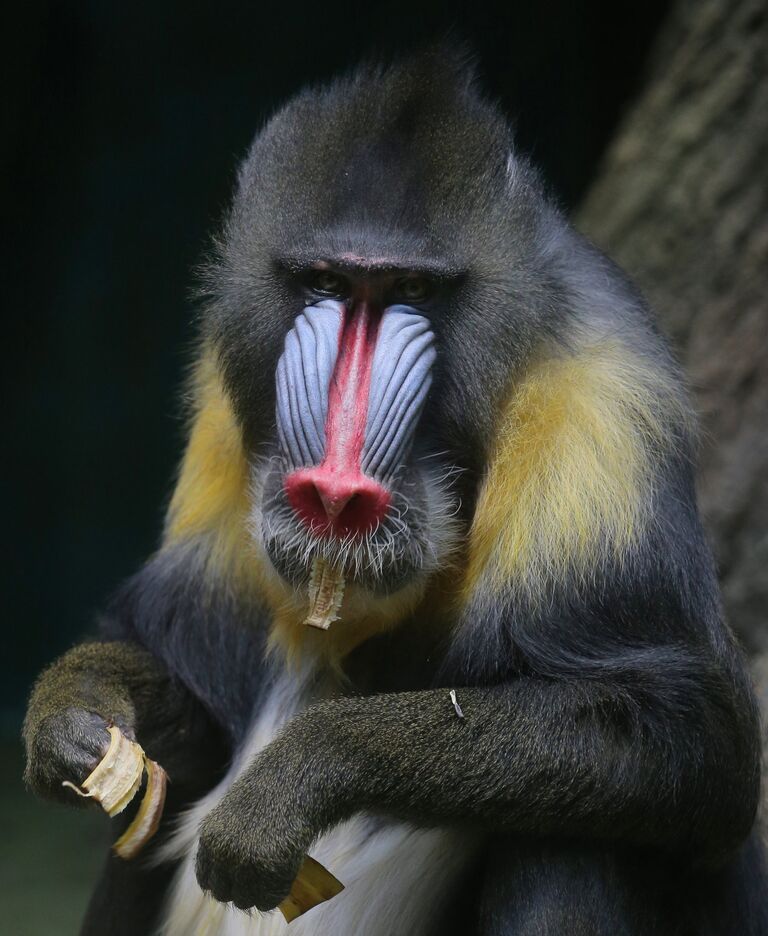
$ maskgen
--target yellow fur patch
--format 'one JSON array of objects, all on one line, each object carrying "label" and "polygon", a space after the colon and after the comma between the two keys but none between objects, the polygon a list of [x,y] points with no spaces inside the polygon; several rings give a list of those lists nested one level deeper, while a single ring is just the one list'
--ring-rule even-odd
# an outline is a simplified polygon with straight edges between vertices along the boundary
[{"label": "yellow fur patch", "polygon": [[193,384],[195,412],[188,443],[181,465],[178,480],[168,511],[165,541],[176,542],[202,535],[212,536],[212,552],[210,560],[217,567],[240,571],[244,563],[255,557],[247,544],[247,531],[249,467],[243,448],[241,434],[230,402],[225,392],[212,354],[205,354],[198,367]]},{"label": "yellow fur patch", "polygon": [[482,578],[482,587],[498,588],[506,584],[530,597],[536,597],[547,584],[573,573],[586,577],[606,548],[619,556],[634,542],[643,526],[657,468],[654,453],[673,443],[671,428],[686,417],[673,382],[665,383],[658,367],[630,354],[618,343],[605,343],[577,353],[536,363],[515,387],[501,413],[497,441],[479,497],[471,530],[462,601],[466,602]]}]

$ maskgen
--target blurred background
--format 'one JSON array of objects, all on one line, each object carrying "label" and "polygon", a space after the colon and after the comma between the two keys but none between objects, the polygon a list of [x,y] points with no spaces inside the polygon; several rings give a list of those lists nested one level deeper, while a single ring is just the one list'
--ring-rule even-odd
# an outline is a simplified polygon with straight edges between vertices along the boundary
[{"label": "blurred background", "polygon": [[154,549],[183,439],[178,393],[194,334],[193,271],[226,209],[237,164],[258,127],[280,103],[308,82],[324,81],[372,53],[391,57],[446,33],[470,42],[485,86],[516,125],[518,145],[538,162],[554,195],[589,235],[618,259],[649,293],[687,368],[705,428],[700,482],[702,503],[716,547],[729,615],[763,679],[767,646],[768,312],[768,88],[765,4],[756,0],[649,1],[639,4],[565,0],[406,4],[195,2],[49,2],[16,3],[4,16],[5,99],[4,142],[5,299],[6,517],[3,648],[0,659],[0,930],[16,936],[75,933],[97,865],[105,826],[100,816],[43,806],[23,793],[20,725],[31,682],[43,666],[93,629],[94,616],[116,585]]}]

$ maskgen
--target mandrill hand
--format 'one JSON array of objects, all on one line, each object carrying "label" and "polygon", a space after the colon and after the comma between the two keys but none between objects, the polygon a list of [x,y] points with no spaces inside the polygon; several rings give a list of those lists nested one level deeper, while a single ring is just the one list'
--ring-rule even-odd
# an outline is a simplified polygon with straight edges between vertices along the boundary
[{"label": "mandrill hand", "polygon": [[92,772],[107,751],[110,739],[107,721],[96,713],[72,706],[43,719],[35,726],[35,731],[27,731],[27,763],[25,773],[25,782],[39,796],[70,805],[81,807],[92,802],[75,794],[72,790],[63,786],[63,780],[79,784]]},{"label": "mandrill hand", "polygon": [[196,873],[200,887],[221,902],[231,902],[240,909],[256,908],[263,911],[272,910],[287,896],[312,838],[310,834],[296,835],[296,830],[281,829],[272,819],[266,801],[259,807],[241,790],[233,789],[202,823],[197,856]]},{"label": "mandrill hand", "polygon": [[329,823],[320,805],[325,791],[310,766],[312,748],[301,749],[284,735],[264,750],[202,823],[197,856],[196,872],[200,887],[221,902],[231,902],[240,909],[256,908],[262,911],[274,909],[286,896],[313,841]]},{"label": "mandrill hand", "polygon": [[348,757],[349,746],[338,736],[336,715],[339,699],[314,705],[290,721],[277,738],[264,748],[202,824],[197,859],[197,876],[200,886],[220,902],[231,902],[240,909],[255,908],[264,911],[274,909],[288,895],[298,871],[314,840],[330,827],[347,818],[357,809],[352,791],[358,789],[356,759]]}]

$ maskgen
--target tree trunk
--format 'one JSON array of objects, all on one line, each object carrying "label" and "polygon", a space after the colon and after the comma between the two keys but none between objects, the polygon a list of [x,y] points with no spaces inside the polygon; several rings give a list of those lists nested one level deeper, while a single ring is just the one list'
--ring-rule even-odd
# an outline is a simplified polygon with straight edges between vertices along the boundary
[{"label": "tree trunk", "polygon": [[[700,502],[718,559],[727,617],[751,653],[768,653],[768,358],[768,45],[765,0],[680,0],[663,28],[649,64],[647,85],[628,112],[577,215],[577,224],[635,278],[652,302],[686,369],[702,424],[699,484]],[[756,668],[768,682],[768,665]]]}]

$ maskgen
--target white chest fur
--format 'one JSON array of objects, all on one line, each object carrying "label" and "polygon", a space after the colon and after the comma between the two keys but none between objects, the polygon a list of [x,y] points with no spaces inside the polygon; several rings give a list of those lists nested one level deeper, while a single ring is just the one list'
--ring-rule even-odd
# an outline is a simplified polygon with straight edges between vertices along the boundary
[{"label": "white chest fur", "polygon": [[173,887],[161,936],[311,936],[421,936],[452,889],[457,877],[472,858],[480,842],[468,833],[444,829],[419,829],[399,822],[372,825],[366,816],[357,816],[327,833],[312,848],[310,852],[345,884],[345,890],[330,901],[313,909],[288,926],[279,912],[246,914],[205,896],[197,886],[194,871],[197,829],[202,818],[217,804],[239,773],[290,717],[306,703],[294,679],[277,683],[257,715],[240,757],[219,786],[194,806],[165,850],[167,857],[183,857],[182,866]]}]

